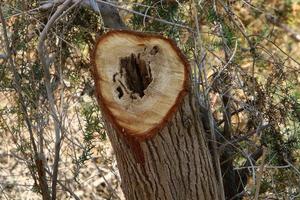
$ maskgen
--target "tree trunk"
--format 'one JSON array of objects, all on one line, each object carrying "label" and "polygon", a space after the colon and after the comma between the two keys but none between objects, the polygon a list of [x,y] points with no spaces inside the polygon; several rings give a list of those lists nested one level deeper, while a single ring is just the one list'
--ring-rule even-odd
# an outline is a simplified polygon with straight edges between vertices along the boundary
[{"label": "tree trunk", "polygon": [[139,33],[126,31],[113,31],[101,37],[96,46],[92,60],[94,64],[94,75],[98,100],[106,122],[107,132],[115,152],[122,181],[121,186],[127,200],[215,200],[220,199],[216,177],[206,139],[206,135],[197,108],[197,103],[189,83],[188,63],[178,49],[171,41],[159,36],[147,35]]}]

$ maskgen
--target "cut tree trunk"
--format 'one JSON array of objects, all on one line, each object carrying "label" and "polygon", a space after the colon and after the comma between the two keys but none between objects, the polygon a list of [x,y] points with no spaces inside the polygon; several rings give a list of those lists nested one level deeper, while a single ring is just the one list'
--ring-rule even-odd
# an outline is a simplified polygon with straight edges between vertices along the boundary
[{"label": "cut tree trunk", "polygon": [[97,98],[106,122],[107,132],[115,152],[121,177],[121,186],[127,200],[218,200],[220,196],[216,177],[206,139],[206,134],[203,127],[197,107],[197,103],[189,83],[189,67],[188,63],[180,51],[172,41],[159,36],[150,35],[129,31],[111,31],[100,38],[97,43],[92,58]]}]

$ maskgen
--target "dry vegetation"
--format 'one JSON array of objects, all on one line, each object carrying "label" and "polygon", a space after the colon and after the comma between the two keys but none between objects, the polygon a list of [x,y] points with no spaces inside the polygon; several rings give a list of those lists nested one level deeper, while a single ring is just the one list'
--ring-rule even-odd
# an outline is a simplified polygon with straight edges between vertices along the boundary
[{"label": "dry vegetation", "polygon": [[[300,2],[295,0],[211,1],[153,1],[149,0],[137,1],[104,2],[99,0],[83,1],[11,1],[0,1],[1,10],[0,43],[0,138],[0,199],[42,199],[46,186],[51,189],[50,193],[60,199],[122,199],[117,167],[101,120],[101,116],[93,94],[93,83],[91,79],[89,54],[93,47],[95,39],[110,28],[124,26],[115,16],[114,12],[118,11],[127,27],[134,30],[162,34],[175,40],[190,60],[193,73],[194,86],[198,91],[198,99],[203,107],[198,110],[207,114],[203,120],[214,135],[210,140],[218,140],[217,151],[221,158],[215,161],[220,163],[224,179],[225,189],[231,185],[233,176],[241,185],[233,200],[242,196],[246,199],[300,199],[300,123]],[[100,10],[96,8],[97,2],[100,6]],[[113,7],[103,7],[109,4]]]}]

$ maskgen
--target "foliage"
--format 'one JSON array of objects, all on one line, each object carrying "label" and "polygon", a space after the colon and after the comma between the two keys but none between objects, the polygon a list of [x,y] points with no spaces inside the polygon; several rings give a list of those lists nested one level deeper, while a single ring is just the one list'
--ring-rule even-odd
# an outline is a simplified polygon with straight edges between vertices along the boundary
[{"label": "foliage", "polygon": [[[222,156],[221,165],[225,169],[232,163],[233,175],[224,170],[223,175],[225,180],[227,175],[239,177],[245,168],[249,176],[242,191],[244,197],[252,197],[257,189],[255,184],[258,169],[261,164],[265,166],[259,190],[260,199],[271,196],[277,199],[299,198],[300,170],[299,150],[300,144],[300,87],[299,83],[300,59],[299,45],[300,5],[299,1],[288,0],[282,1],[271,0],[235,1],[153,1],[149,0],[119,2],[123,7],[133,12],[122,14],[123,18],[131,29],[153,33],[158,33],[174,39],[183,50],[191,62],[194,84],[201,105],[211,110],[221,153],[225,152]],[[93,84],[91,80],[89,53],[92,51],[95,39],[104,32],[101,15],[88,7],[74,6],[67,10],[55,23],[47,34],[46,45],[50,76],[50,87],[54,95],[56,109],[61,131],[61,150],[65,155],[60,159],[72,169],[70,174],[59,170],[59,177],[74,190],[79,187],[79,173],[93,157],[93,153],[99,140],[104,144],[107,140],[102,121],[93,92]],[[11,150],[25,160],[36,191],[41,192],[40,186],[37,188],[37,166],[33,162],[35,158],[33,143],[37,143],[39,151],[45,155],[47,164],[52,166],[56,155],[53,148],[55,139],[53,127],[56,122],[52,117],[49,95],[46,90],[47,83],[44,70],[37,49],[41,33],[56,8],[41,10],[33,10],[39,6],[39,1],[17,1],[5,1],[1,4],[6,22],[13,62],[16,68],[17,75],[12,72],[9,60],[0,60],[0,97],[3,102],[0,107],[0,135],[11,137],[15,147]],[[267,148],[267,158],[263,163],[260,156],[255,159],[254,152]],[[4,38],[0,38],[0,54],[5,51]],[[60,192],[60,199],[66,198],[66,193]],[[33,139],[28,135],[33,132]],[[77,181],[71,183],[72,178]]]}]

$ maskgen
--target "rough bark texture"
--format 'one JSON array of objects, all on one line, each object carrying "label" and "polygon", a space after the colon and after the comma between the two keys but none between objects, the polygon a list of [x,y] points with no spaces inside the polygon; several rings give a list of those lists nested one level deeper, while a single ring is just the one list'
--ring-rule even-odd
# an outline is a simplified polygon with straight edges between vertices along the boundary
[{"label": "rough bark texture", "polygon": [[122,135],[118,134],[110,123],[107,123],[108,134],[116,154],[118,165],[122,179],[122,188],[127,199],[130,200],[187,200],[215,200],[219,199],[216,177],[214,171],[202,124],[196,110],[196,103],[193,97],[190,95],[185,97],[182,105],[174,115],[169,123],[156,135],[151,139],[141,142],[141,150],[144,156],[144,163],[137,162],[134,153]]},{"label": "rough bark texture", "polygon": [[188,64],[174,43],[162,37],[126,31],[114,31],[103,36],[98,42],[92,59],[94,63],[94,73],[98,101],[101,107],[106,123],[107,131],[116,155],[122,181],[122,186],[126,199],[131,200],[216,200],[220,199],[217,181],[206,139],[206,134],[204,130],[196,99],[189,85]]}]

